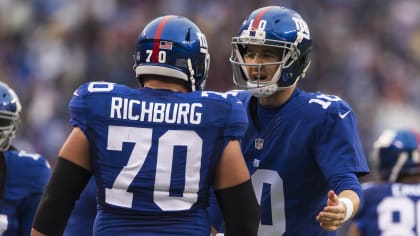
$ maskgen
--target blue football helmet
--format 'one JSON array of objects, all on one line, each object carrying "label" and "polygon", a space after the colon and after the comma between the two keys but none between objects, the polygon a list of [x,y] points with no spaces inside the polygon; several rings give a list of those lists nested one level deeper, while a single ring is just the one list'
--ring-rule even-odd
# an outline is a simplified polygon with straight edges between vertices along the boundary
[{"label": "blue football helmet", "polygon": [[[312,42],[310,32],[307,24],[300,15],[296,12],[287,8],[278,6],[269,6],[255,10],[248,16],[240,27],[238,35],[232,38],[232,51],[230,59],[233,70],[233,82],[240,88],[246,89],[253,93],[256,97],[266,97],[280,90],[293,86],[299,79],[303,78],[310,64],[310,55],[312,47]],[[276,62],[251,64],[245,62],[244,56],[249,45],[265,46],[279,54],[280,60]],[[268,65],[278,65],[277,70],[271,79],[267,79],[265,75],[261,72],[263,67]],[[257,75],[249,75],[247,71],[250,67],[256,67],[258,72]]]},{"label": "blue football helmet", "polygon": [[2,82],[0,82],[0,151],[7,150],[10,145],[10,143],[15,134],[17,126],[20,120],[20,116],[21,106],[18,96],[16,94],[9,86]]},{"label": "blue football helmet", "polygon": [[173,78],[185,81],[186,85],[190,91],[202,90],[205,84],[208,74],[210,59],[206,38],[199,28],[191,21],[185,17],[172,15],[167,15],[155,19],[148,24],[138,37],[134,68],[137,77],[143,86],[142,79],[146,76],[156,76],[167,78]]},{"label": "blue football helmet", "polygon": [[376,166],[376,168],[379,172],[381,178],[386,181],[394,182],[398,180],[400,176],[407,175],[420,174],[420,161],[419,157],[420,139],[420,133],[413,130],[399,129],[401,130],[385,130],[379,137],[373,146],[373,155],[372,153],[373,162]]}]

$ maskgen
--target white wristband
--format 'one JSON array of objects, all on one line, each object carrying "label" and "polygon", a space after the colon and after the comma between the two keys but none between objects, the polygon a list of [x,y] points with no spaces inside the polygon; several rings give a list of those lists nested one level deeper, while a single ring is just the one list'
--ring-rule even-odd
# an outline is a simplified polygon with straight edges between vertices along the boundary
[{"label": "white wristband", "polygon": [[352,215],[354,209],[352,201],[348,198],[339,198],[338,200],[345,205],[346,209],[345,214],[344,221],[347,221]]}]

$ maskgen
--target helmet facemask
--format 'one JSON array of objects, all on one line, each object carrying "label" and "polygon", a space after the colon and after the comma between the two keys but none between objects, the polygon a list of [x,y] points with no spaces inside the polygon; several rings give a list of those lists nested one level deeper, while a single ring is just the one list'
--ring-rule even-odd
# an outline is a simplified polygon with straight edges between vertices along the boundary
[{"label": "helmet facemask", "polygon": [[8,149],[16,131],[20,118],[21,105],[19,99],[14,91],[4,83],[0,82],[0,151],[4,151]]},{"label": "helmet facemask", "polygon": [[8,149],[10,145],[12,139],[14,138],[17,127],[19,123],[19,117],[18,113],[15,113],[3,110],[2,112],[0,109],[0,151],[4,151]]},{"label": "helmet facemask", "polygon": [[[264,39],[259,40],[255,37],[249,37],[249,31],[245,30],[240,37],[234,37],[232,41],[232,50],[230,60],[233,71],[233,81],[238,87],[246,89],[253,93],[257,97],[266,97],[271,95],[277,91],[286,89],[292,87],[297,80],[292,83],[288,82],[284,75],[287,71],[299,58],[299,51],[295,45],[291,43],[283,41]],[[267,47],[268,51],[272,52],[277,51],[275,55],[279,55],[280,60],[270,62],[256,63],[254,64],[246,62],[246,56],[248,48],[254,46],[252,45]],[[273,65],[278,65],[277,69],[271,78],[267,78],[265,67]],[[248,73],[252,70],[252,74]]]}]

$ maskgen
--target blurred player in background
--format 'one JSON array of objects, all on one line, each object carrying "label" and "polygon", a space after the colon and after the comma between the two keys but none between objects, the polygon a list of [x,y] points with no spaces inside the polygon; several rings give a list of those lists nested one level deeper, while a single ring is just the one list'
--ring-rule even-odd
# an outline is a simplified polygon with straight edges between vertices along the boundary
[{"label": "blurred player in background", "polygon": [[26,152],[18,149],[10,144],[14,136],[20,120],[21,105],[18,96],[9,86],[0,81],[0,235],[8,236],[9,235],[29,235],[31,228],[33,218],[43,192],[51,173],[47,160],[39,154]]},{"label": "blurred player in background", "polygon": [[133,89],[123,85],[105,82],[92,82],[83,85],[76,90],[70,102],[71,123],[74,127],[59,153],[57,164],[37,211],[33,226],[32,235],[60,235],[76,200],[93,172],[98,190],[98,210],[94,227],[94,235],[210,235],[210,226],[206,210],[209,200],[209,187],[213,186],[224,216],[227,235],[256,235],[260,214],[248,171],[238,141],[244,134],[247,126],[247,117],[242,104],[235,97],[217,93],[201,91],[205,83],[210,59],[205,36],[195,24],[184,17],[169,15],[152,20],[139,36],[135,58],[135,73],[143,88]]},{"label": "blurred player in background", "polygon": [[350,226],[349,236],[356,236],[390,235],[413,236],[420,235],[420,225],[418,221],[420,212],[420,158],[419,154],[420,142],[420,132],[413,130],[400,129],[398,130],[387,130],[382,133],[374,144],[372,157],[375,167],[382,181],[363,183],[365,203],[364,207],[355,217]]},{"label": "blurred player in background", "polygon": [[264,236],[273,235],[337,235],[336,230],[356,213],[360,205],[361,187],[357,176],[367,173],[368,169],[362,148],[355,115],[347,103],[339,97],[318,92],[310,93],[297,88],[298,81],[304,77],[311,60],[312,39],[307,23],[296,11],[278,6],[270,6],[255,10],[244,21],[237,36],[232,38],[232,54],[230,60],[233,66],[234,82],[238,87],[247,91],[234,92],[243,103],[248,113],[249,127],[241,144],[248,167],[251,173],[253,186],[261,208],[261,220],[258,235]]}]

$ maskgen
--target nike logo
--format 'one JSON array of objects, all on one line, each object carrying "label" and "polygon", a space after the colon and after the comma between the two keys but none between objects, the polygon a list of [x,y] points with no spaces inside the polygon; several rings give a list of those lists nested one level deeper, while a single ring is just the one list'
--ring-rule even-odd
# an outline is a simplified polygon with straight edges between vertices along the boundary
[{"label": "nike logo", "polygon": [[343,119],[350,113],[350,110],[348,111],[347,112],[343,114],[340,112],[339,111],[339,116],[342,120]]},{"label": "nike logo", "polygon": [[73,95],[75,96],[79,96],[80,95],[76,92],[78,91],[74,91]]}]

